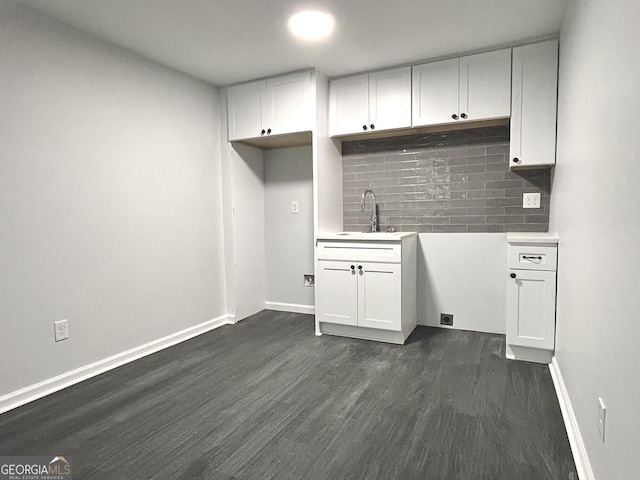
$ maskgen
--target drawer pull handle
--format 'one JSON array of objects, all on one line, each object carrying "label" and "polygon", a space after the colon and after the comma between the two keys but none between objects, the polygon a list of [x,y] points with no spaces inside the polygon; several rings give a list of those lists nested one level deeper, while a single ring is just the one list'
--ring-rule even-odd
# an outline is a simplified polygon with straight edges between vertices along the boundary
[{"label": "drawer pull handle", "polygon": [[525,259],[529,259],[542,260],[542,256],[531,256],[523,255],[522,258]]},{"label": "drawer pull handle", "polygon": [[510,277],[515,279],[516,278],[516,274],[515,273],[511,273],[510,276]]}]

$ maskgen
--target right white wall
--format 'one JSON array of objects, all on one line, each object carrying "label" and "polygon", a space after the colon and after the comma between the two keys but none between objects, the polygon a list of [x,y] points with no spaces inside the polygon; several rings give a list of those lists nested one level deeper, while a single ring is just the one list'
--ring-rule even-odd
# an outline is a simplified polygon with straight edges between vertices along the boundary
[{"label": "right white wall", "polygon": [[[636,281],[640,272],[640,215],[638,208],[640,165],[640,35],[637,22],[640,17],[640,2],[627,0],[570,0],[561,33],[559,84],[558,148],[551,208],[550,231],[559,233],[559,245],[556,357],[595,478],[607,480],[637,479],[640,471],[640,347],[640,297]],[[606,443],[602,443],[598,433],[598,397],[602,397],[607,407]]]}]

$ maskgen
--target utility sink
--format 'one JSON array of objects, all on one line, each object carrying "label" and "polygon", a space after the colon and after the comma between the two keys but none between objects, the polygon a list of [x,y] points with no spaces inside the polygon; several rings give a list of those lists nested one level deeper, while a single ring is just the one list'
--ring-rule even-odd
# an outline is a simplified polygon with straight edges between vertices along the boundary
[{"label": "utility sink", "polygon": [[369,241],[397,240],[417,234],[414,232],[339,232],[330,234],[320,235],[316,238],[319,240],[348,240]]}]

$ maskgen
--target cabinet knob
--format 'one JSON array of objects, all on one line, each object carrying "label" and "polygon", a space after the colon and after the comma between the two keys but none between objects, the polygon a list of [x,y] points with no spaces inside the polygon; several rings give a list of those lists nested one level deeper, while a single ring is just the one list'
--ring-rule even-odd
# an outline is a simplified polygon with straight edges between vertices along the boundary
[{"label": "cabinet knob", "polygon": [[267,134],[270,134],[272,131],[270,128],[267,130]]},{"label": "cabinet knob", "polygon": [[452,114],[451,117],[452,119],[456,120],[458,119],[458,115],[456,114]]},{"label": "cabinet knob", "polygon": [[263,128],[261,131],[261,135],[264,135],[266,132]]},{"label": "cabinet knob", "polygon": [[363,125],[363,130],[366,131],[367,130],[367,126],[365,125]]},{"label": "cabinet knob", "polygon": [[350,267],[353,272],[355,270],[355,266],[353,265],[350,266]]},{"label": "cabinet knob", "polygon": [[465,113],[461,113],[461,118],[465,119],[467,118],[467,114]]},{"label": "cabinet knob", "polygon": [[510,277],[515,279],[516,277],[516,273],[512,273],[511,272]]},{"label": "cabinet knob", "polygon": [[360,264],[358,267],[358,270],[362,272],[363,268]]},{"label": "cabinet knob", "polygon": [[373,124],[371,124],[370,127],[371,130],[374,130],[375,129],[375,125]]},{"label": "cabinet knob", "polygon": [[512,161],[514,162],[512,163],[519,163],[519,159],[520,158],[514,157]]}]

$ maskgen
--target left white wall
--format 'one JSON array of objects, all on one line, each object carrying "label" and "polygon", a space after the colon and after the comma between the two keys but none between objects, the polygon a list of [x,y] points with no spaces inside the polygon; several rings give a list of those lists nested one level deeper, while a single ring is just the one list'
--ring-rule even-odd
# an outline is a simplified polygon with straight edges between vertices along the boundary
[{"label": "left white wall", "polygon": [[[214,87],[78,32],[15,4],[0,11],[0,224],[0,321],[3,343],[0,353],[0,397],[9,393],[225,315],[225,280],[218,92]],[[70,340],[54,343],[53,321],[69,319]]]}]

